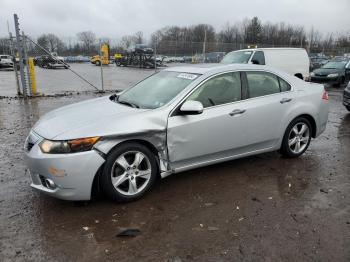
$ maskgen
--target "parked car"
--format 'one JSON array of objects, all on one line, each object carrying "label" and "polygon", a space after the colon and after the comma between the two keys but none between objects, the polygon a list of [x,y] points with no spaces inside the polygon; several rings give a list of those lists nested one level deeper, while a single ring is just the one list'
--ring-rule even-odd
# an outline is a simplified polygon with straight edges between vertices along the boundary
[{"label": "parked car", "polygon": [[310,71],[312,71],[321,67],[327,63],[328,61],[329,63],[329,59],[324,57],[320,58],[318,57],[316,58],[310,58]]},{"label": "parked car", "polygon": [[206,53],[205,56],[205,62],[208,63],[218,63],[222,60],[225,55],[225,52],[212,52],[210,53]]},{"label": "parked car", "polygon": [[0,55],[0,69],[13,69],[13,57],[9,55]]},{"label": "parked car", "polygon": [[154,52],[153,48],[152,48],[145,44],[137,44],[128,50],[130,51],[128,52],[134,52],[136,54],[153,54]]},{"label": "parked car", "polygon": [[348,60],[346,61],[330,61],[320,68],[315,70],[310,74],[311,76],[311,80],[312,82],[323,83],[327,83],[331,85],[339,86],[343,84],[350,79],[350,61]]},{"label": "parked car", "polygon": [[305,49],[299,48],[256,48],[254,49],[249,49],[234,51],[229,53],[222,59],[221,63],[225,64],[238,63],[249,63],[263,65],[267,65],[284,71],[297,77],[301,79],[308,80],[310,75],[309,73],[310,61],[307,53]]},{"label": "parked car", "polygon": [[57,53],[53,53],[49,55],[44,55],[40,56],[35,59],[35,64],[39,66],[40,67],[49,69],[62,68],[68,69],[69,67],[69,65],[64,62],[64,58],[59,56],[57,56]]},{"label": "parked car", "polygon": [[90,62],[90,57],[86,56],[79,55],[77,56],[68,56],[64,58],[64,61],[67,63],[79,63]]},{"label": "parked car", "polygon": [[277,150],[286,157],[298,157],[306,151],[312,138],[316,138],[325,130],[328,116],[328,97],[323,85],[305,82],[287,73],[264,66],[238,64],[230,65],[205,64],[198,66],[186,66],[170,68],[156,73],[121,93],[85,101],[57,109],[46,114],[35,124],[25,142],[25,158],[31,174],[33,188],[55,197],[68,200],[88,200],[91,196],[92,188],[98,187],[115,201],[131,201],[139,198],[148,192],[158,177],[165,177],[171,174],[242,157]]},{"label": "parked car", "polygon": [[347,110],[350,111],[350,81],[349,81],[347,86],[344,90],[343,95],[343,103]]}]

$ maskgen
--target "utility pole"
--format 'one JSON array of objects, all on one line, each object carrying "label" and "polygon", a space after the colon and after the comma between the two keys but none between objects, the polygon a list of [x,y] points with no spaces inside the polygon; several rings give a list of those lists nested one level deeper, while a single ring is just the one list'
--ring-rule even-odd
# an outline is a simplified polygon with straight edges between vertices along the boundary
[{"label": "utility pole", "polygon": [[154,64],[155,72],[157,72],[157,68],[156,53],[157,41],[157,37],[155,37],[154,53]]},{"label": "utility pole", "polygon": [[103,66],[102,51],[102,47],[101,38],[99,41],[99,45],[100,51],[99,49],[100,58],[100,62],[101,76],[102,92],[104,92],[104,86],[103,71]]},{"label": "utility pole", "polygon": [[16,81],[17,91],[18,96],[19,95],[21,95],[20,85],[18,76],[18,72],[16,62],[16,54],[13,41],[12,33],[10,31],[9,24],[7,20],[7,26],[9,35],[10,45],[10,52],[13,59],[13,64]]},{"label": "utility pole", "polygon": [[14,19],[16,36],[17,48],[19,55],[20,73],[21,80],[22,84],[22,89],[24,97],[27,97],[27,85],[24,73],[23,53],[23,51],[21,41],[20,31],[19,27],[18,18],[17,14],[14,14]]},{"label": "utility pole", "polygon": [[24,32],[22,30],[22,44],[23,50],[24,60],[26,64],[26,69],[28,84],[28,92],[31,97],[32,94],[32,85],[30,77],[29,66],[29,61],[28,57],[27,52],[26,40]]},{"label": "utility pole", "polygon": [[203,62],[207,61],[206,60],[206,54],[205,56],[206,48],[206,44],[207,32],[205,28],[204,35],[203,50]]}]

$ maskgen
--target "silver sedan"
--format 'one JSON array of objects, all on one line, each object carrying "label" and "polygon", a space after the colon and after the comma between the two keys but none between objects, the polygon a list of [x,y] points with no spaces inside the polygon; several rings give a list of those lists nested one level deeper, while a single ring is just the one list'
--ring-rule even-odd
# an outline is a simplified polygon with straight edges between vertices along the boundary
[{"label": "silver sedan", "polygon": [[90,200],[93,187],[98,187],[115,201],[131,201],[139,198],[149,190],[157,179],[186,170],[256,154],[277,150],[286,157],[298,157],[306,151],[312,138],[316,138],[325,130],[328,117],[328,95],[325,91],[323,85],[308,83],[286,73],[265,66],[236,64],[234,65],[206,65],[170,68],[149,77],[122,93],[90,100],[63,107],[46,114],[35,124],[25,142],[26,160],[31,175],[33,188],[58,198],[69,200]]}]

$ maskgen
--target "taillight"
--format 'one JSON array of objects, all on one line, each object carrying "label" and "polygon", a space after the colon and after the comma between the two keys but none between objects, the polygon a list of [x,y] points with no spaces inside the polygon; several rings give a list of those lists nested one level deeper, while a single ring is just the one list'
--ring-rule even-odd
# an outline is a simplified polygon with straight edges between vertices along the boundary
[{"label": "taillight", "polygon": [[328,92],[324,90],[322,97],[323,100],[329,100]]}]

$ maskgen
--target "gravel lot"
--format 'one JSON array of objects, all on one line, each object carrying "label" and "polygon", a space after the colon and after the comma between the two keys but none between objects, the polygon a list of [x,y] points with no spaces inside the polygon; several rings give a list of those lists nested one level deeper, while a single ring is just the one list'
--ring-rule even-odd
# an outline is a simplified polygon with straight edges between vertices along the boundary
[{"label": "gravel lot", "polygon": [[[127,204],[115,204],[102,196],[88,203],[75,203],[58,200],[33,191],[29,186],[30,182],[23,160],[23,142],[30,128],[41,115],[57,107],[98,96],[94,93],[59,97],[48,97],[25,100],[10,98],[0,99],[0,261],[195,261],[350,261],[350,115],[341,104],[341,92],[333,89],[330,93],[330,108],[329,123],[325,133],[311,143],[309,150],[299,159],[284,159],[277,153],[268,153],[198,169],[171,176],[159,182],[154,189],[141,200]],[[111,88],[124,88],[153,72],[152,70],[140,70],[110,66],[106,71],[106,83],[111,80]],[[63,74],[70,72],[62,70],[52,70],[44,77],[38,69],[38,79],[57,77],[62,83],[62,91],[79,91],[73,83],[68,86]],[[119,238],[115,235],[123,228],[138,228],[142,234],[132,238]],[[0,95],[13,94],[14,87],[4,86],[4,72],[0,72],[1,83]],[[48,84],[40,87],[40,91],[46,93],[57,93],[56,86]],[[99,71],[91,65],[73,65],[94,72],[98,78]],[[128,78],[129,72],[133,72],[134,78]]]}]

